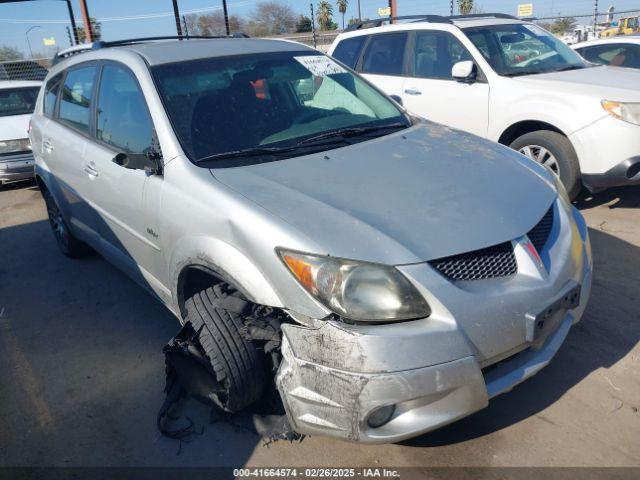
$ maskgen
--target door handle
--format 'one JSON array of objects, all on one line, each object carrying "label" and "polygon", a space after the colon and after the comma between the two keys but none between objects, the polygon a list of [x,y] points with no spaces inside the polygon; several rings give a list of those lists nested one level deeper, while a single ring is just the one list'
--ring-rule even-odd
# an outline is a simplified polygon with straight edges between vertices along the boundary
[{"label": "door handle", "polygon": [[423,93],[419,90],[415,89],[405,89],[404,92],[405,93],[409,95],[417,96],[422,94]]},{"label": "door handle", "polygon": [[50,153],[52,152],[54,148],[53,145],[49,139],[45,139],[43,142],[43,148],[46,152]]},{"label": "door handle", "polygon": [[96,177],[99,175],[99,172],[94,168],[90,165],[85,165],[84,169],[84,172],[91,176]]}]

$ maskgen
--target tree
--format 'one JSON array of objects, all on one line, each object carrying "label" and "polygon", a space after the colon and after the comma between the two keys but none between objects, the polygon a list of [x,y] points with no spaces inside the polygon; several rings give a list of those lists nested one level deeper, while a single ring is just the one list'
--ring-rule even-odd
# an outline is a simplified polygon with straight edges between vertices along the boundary
[{"label": "tree", "polygon": [[333,22],[332,18],[333,12],[333,8],[331,4],[326,0],[321,0],[318,4],[316,16],[321,30],[330,30]]},{"label": "tree", "polygon": [[300,16],[296,25],[296,32],[298,33],[307,32],[311,32],[312,30],[312,19],[304,15],[300,15]]},{"label": "tree", "polygon": [[561,35],[574,30],[577,23],[576,19],[572,17],[564,17],[554,21],[549,28],[552,33],[557,35]]},{"label": "tree", "polygon": [[[97,41],[101,39],[101,24],[95,18],[91,17],[90,19],[90,23],[93,36],[93,41]],[[88,39],[84,27],[77,27],[78,42],[83,43]]]},{"label": "tree", "polygon": [[0,61],[11,61],[20,60],[24,58],[23,53],[14,47],[4,45],[0,47]]},{"label": "tree", "polygon": [[459,11],[461,15],[466,15],[471,13],[474,7],[474,3],[473,0],[457,0],[457,3]]},{"label": "tree", "polygon": [[[200,15],[193,14],[185,16],[186,27],[189,35],[216,36],[221,36],[226,35],[226,29],[223,12],[215,12],[210,14]],[[245,22],[240,18],[234,15],[228,16],[230,33],[242,32],[245,27]]]},{"label": "tree", "polygon": [[339,12],[342,14],[342,27],[344,31],[345,25],[345,15],[347,10],[348,4],[348,0],[336,0],[336,3],[338,7]]},{"label": "tree", "polygon": [[293,10],[289,5],[281,3],[277,1],[266,1],[258,4],[253,12],[250,16],[251,19],[247,26],[248,33],[252,36],[262,36],[277,35],[294,32],[297,24],[296,16]]}]

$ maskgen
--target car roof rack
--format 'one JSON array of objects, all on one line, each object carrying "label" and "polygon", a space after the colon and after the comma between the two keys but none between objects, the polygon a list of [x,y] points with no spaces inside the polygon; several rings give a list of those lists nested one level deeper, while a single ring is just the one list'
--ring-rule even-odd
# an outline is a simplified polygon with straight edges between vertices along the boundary
[{"label": "car roof rack", "polygon": [[471,19],[480,18],[491,18],[502,19],[517,20],[521,20],[521,18],[516,17],[512,15],[500,13],[476,13],[474,14],[456,15],[448,17],[451,20]]},{"label": "car roof rack", "polygon": [[344,31],[349,31],[382,26],[384,23],[399,20],[412,20],[416,22],[442,23],[451,24],[456,20],[480,18],[490,18],[516,20],[522,20],[519,18],[511,15],[499,13],[476,13],[478,14],[457,15],[451,16],[429,15],[415,15],[391,17],[384,17],[377,19],[360,21],[352,24],[347,27]]},{"label": "car roof rack", "polygon": [[386,17],[370,20],[365,20],[353,23],[346,28],[345,31],[349,31],[358,30],[364,28],[369,28],[382,26],[386,22],[390,22],[398,20],[411,20],[419,22],[444,23],[451,23],[451,21],[446,17],[438,15],[411,15],[407,16]]},{"label": "car roof rack", "polygon": [[144,37],[112,41],[108,42],[102,41],[97,41],[73,46],[57,52],[52,61],[54,65],[63,59],[82,53],[105,48],[129,45],[164,40],[180,40],[203,39],[247,38],[250,37],[243,33],[235,33],[228,36],[197,36],[193,35],[173,36],[166,36]]}]

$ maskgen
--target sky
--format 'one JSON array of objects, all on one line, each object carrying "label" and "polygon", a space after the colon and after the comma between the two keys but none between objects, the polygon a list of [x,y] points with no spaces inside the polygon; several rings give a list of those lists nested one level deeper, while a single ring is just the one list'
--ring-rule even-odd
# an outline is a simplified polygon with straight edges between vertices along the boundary
[{"label": "sky", "polygon": [[[45,47],[42,39],[54,37],[57,47],[64,48],[69,46],[66,28],[69,24],[66,3],[58,0],[36,0],[34,1],[4,4],[0,2],[0,45],[10,45],[29,55],[29,41],[35,57],[52,56],[54,47]],[[176,35],[171,0],[87,0],[90,15],[101,21],[104,41],[145,36]],[[534,16],[568,15],[593,13],[593,0],[476,0],[475,4],[485,12],[501,12],[515,15],[518,3],[534,3]],[[448,15],[450,0],[398,0],[398,15],[427,14]],[[222,0],[179,0],[181,13],[210,13],[221,9]],[[229,13],[246,17],[261,0],[227,0]],[[377,8],[387,6],[387,0],[360,0],[362,17],[377,18]],[[600,2],[604,11],[611,4],[619,11],[636,9],[640,10],[640,0],[611,0],[607,2]],[[310,5],[309,0],[277,0],[290,5],[298,13],[309,15]],[[357,17],[357,0],[350,0],[345,18]],[[76,20],[80,25],[81,17],[78,0],[72,0]],[[341,25],[340,17],[334,5],[334,20]],[[316,6],[319,0],[313,0]],[[328,0],[334,4],[336,0]]]}]

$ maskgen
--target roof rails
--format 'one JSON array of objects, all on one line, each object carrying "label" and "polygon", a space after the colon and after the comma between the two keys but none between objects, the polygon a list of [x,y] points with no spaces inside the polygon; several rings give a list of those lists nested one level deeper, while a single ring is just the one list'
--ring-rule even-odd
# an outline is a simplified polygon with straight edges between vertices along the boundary
[{"label": "roof rails", "polygon": [[383,25],[386,22],[390,22],[398,20],[410,20],[435,23],[452,23],[447,17],[436,15],[411,15],[409,16],[385,17],[377,19],[360,21],[352,24],[347,27],[345,31],[358,30],[364,28],[378,27]]},{"label": "roof rails", "polygon": [[496,13],[479,13],[477,14],[458,15],[452,16],[428,15],[416,15],[392,17],[384,17],[377,19],[360,21],[352,24],[347,27],[345,31],[349,31],[358,30],[364,28],[369,28],[382,26],[384,23],[399,20],[412,20],[416,22],[443,23],[451,24],[456,20],[479,18],[493,18],[500,19],[521,20],[521,19],[508,14]]},{"label": "roof rails", "polygon": [[249,36],[243,33],[235,33],[229,36],[194,36],[190,35],[178,36],[167,36],[145,37],[112,41],[108,42],[102,41],[97,41],[73,46],[58,52],[54,57],[52,62],[54,65],[63,59],[71,56],[89,51],[112,47],[122,46],[161,40],[179,40],[202,39],[244,38],[249,38]]}]

